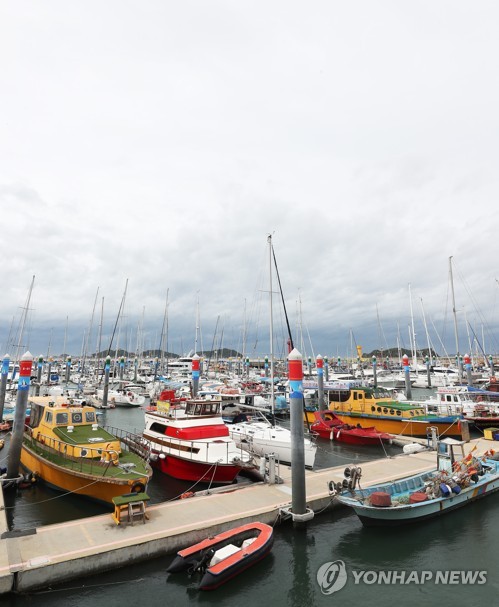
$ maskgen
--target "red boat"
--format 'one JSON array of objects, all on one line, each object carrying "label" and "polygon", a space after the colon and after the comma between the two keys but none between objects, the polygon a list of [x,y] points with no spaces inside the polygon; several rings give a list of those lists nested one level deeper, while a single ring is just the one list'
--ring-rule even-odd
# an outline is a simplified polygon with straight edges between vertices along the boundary
[{"label": "red boat", "polygon": [[315,414],[316,421],[311,425],[311,432],[315,432],[322,438],[355,445],[379,445],[381,441],[391,443],[393,438],[390,434],[377,431],[375,427],[358,427],[343,423],[332,411],[316,411]]},{"label": "red boat", "polygon": [[167,573],[175,573],[187,570],[190,575],[198,571],[204,574],[198,588],[202,590],[213,590],[263,558],[270,552],[273,544],[273,528],[265,523],[253,522],[235,528],[206,539],[198,543],[178,552],[174,560],[167,569]]}]

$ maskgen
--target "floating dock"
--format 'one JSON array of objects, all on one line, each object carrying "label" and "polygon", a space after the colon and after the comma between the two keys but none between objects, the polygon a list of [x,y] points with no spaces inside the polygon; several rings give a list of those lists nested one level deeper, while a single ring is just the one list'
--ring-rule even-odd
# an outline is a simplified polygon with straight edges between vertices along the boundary
[{"label": "floating dock", "polygon": [[[128,565],[135,562],[166,555],[239,524],[255,521],[273,524],[280,520],[282,509],[291,508],[291,469],[281,465],[279,473],[283,483],[277,484],[257,483],[238,489],[229,486],[225,492],[216,491],[205,495],[153,505],[147,508],[148,521],[116,525],[111,513],[64,523],[17,531],[8,531],[2,492],[0,490],[0,595],[12,592],[26,592]],[[362,463],[362,485],[367,486],[430,470],[437,464],[435,451],[424,451],[416,454],[402,455]],[[334,501],[329,492],[328,481],[342,481],[344,466],[306,472],[307,507],[316,512],[332,507]],[[477,444],[477,453],[482,453],[497,443],[481,439],[469,442],[467,452]]]}]

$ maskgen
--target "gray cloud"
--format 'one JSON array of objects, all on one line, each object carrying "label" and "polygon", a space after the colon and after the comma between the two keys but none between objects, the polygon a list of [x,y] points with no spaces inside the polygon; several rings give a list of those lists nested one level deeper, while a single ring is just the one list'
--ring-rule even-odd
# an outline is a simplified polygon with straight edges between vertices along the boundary
[{"label": "gray cloud", "polygon": [[[485,340],[487,349],[497,350],[496,203],[499,187],[497,176],[498,84],[494,77],[498,43],[494,28],[499,11],[495,3],[483,2],[471,12],[465,1],[403,5],[392,1],[348,3],[322,1],[310,7],[299,1],[239,5],[221,0],[208,3],[192,0],[174,6],[160,2],[44,2],[6,0],[0,30],[2,77],[0,86],[0,216],[2,231],[2,297],[0,301],[0,341],[6,349],[12,318],[18,318],[32,275],[36,275],[29,346],[46,353],[49,338],[60,351],[68,316],[68,341],[75,355],[80,350],[98,289],[105,302],[104,336],[109,339],[128,277],[125,329],[135,348],[137,327],[143,323],[143,341],[158,344],[167,288],[170,296],[170,342],[178,352],[193,348],[198,299],[205,347],[211,346],[217,318],[227,347],[240,347],[246,317],[247,348],[263,355],[268,353],[268,284],[266,236],[273,233],[280,274],[295,336],[309,331],[314,353],[346,355],[354,335],[366,350],[402,339],[408,345],[410,283],[418,338],[424,343],[421,306],[453,350],[448,281],[448,257],[454,256],[457,305],[463,350],[467,349],[466,319]],[[276,326],[282,335],[280,310],[276,309]]]}]

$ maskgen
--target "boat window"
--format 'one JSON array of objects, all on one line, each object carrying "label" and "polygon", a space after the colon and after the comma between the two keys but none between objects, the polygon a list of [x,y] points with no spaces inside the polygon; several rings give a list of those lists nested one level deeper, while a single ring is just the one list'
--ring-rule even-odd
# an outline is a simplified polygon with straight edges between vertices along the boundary
[{"label": "boat window", "polygon": [[385,415],[388,411],[389,410],[385,407],[384,409],[383,407],[383,413],[385,413]]},{"label": "boat window", "polygon": [[56,414],[56,424],[68,424],[68,418],[69,420],[68,413],[66,412],[61,412]]},{"label": "boat window", "polygon": [[73,413],[72,414],[72,423],[81,423],[82,421],[82,413],[80,412],[75,412]]},{"label": "boat window", "polygon": [[414,412],[412,409],[410,412],[411,417],[412,416],[414,416]]},{"label": "boat window", "polygon": [[400,410],[396,410],[398,411],[396,412],[398,416],[401,416],[401,411]]},{"label": "boat window", "polygon": [[151,426],[150,430],[154,432],[156,432],[160,434],[166,434],[167,430],[167,426],[164,425],[156,422],[154,422]]},{"label": "boat window", "polygon": [[51,424],[53,419],[52,412],[48,411],[46,413],[45,419],[47,423]]},{"label": "boat window", "polygon": [[418,414],[420,415],[424,415],[424,411],[422,410],[418,410]]},{"label": "boat window", "polygon": [[381,407],[378,406],[377,408],[377,412],[381,413]]},{"label": "boat window", "polygon": [[391,415],[394,415],[394,411],[395,410],[391,409],[389,411]]},{"label": "boat window", "polygon": [[95,422],[95,413],[92,411],[86,411],[85,414],[85,420],[87,423],[91,423]]},{"label": "boat window", "polygon": [[453,397],[453,401],[456,403],[460,401],[459,400],[457,396],[458,395],[454,395]]},{"label": "boat window", "polygon": [[201,415],[202,413],[202,406],[201,404],[197,404],[195,407],[194,411],[194,415]]},{"label": "boat window", "polygon": [[376,407],[374,406],[372,406],[371,409],[371,411],[375,412],[376,411]]}]

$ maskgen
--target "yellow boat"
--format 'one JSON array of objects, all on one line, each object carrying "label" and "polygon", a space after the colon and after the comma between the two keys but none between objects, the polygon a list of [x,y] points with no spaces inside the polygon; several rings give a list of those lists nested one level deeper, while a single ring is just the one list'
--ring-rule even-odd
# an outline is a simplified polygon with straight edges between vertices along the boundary
[{"label": "yellow boat", "polygon": [[95,408],[88,405],[76,405],[63,401],[55,402],[49,398],[41,398],[32,400],[30,419],[24,434],[21,455],[21,464],[26,470],[55,488],[62,491],[75,493],[102,502],[111,504],[114,497],[133,492],[144,492],[152,475],[152,470],[148,462],[149,453],[143,445],[140,438],[130,433],[115,431],[111,432],[98,425]]},{"label": "yellow boat", "polygon": [[397,401],[392,398],[389,392],[381,388],[353,387],[328,391],[329,397],[329,408],[345,423],[367,427],[375,426],[379,432],[426,438],[432,427],[436,428],[439,436],[449,436],[461,438],[460,416],[440,416],[427,414],[422,406]]}]

